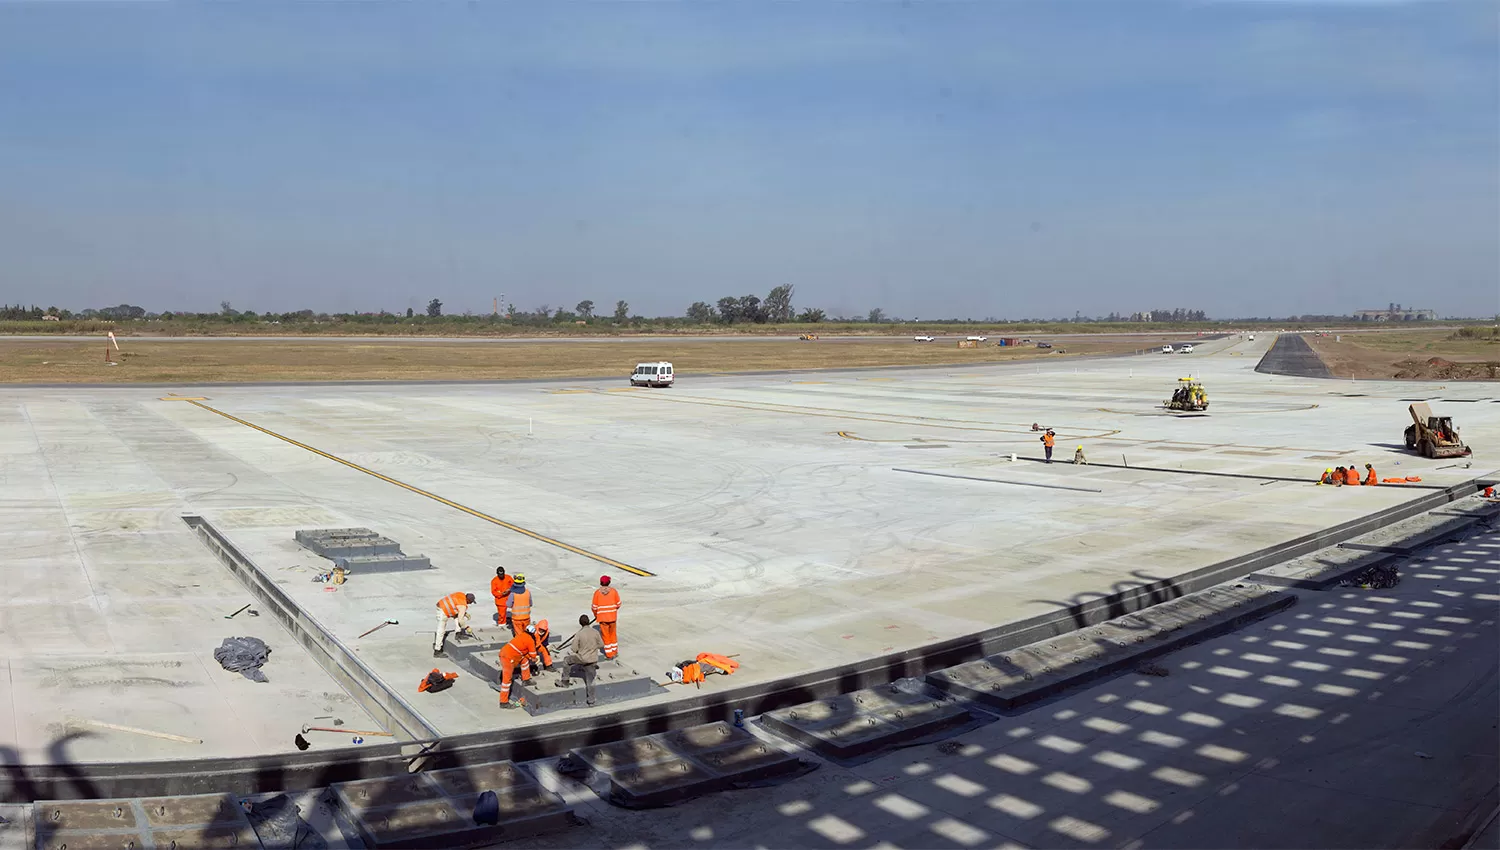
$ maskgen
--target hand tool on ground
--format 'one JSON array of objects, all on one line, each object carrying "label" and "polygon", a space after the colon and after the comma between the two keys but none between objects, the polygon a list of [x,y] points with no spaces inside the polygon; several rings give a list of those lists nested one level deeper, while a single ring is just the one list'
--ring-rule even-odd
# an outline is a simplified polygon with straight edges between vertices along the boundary
[{"label": "hand tool on ground", "polygon": [[357,637],[362,638],[389,625],[399,625],[398,621],[393,619],[389,619],[360,635]]},{"label": "hand tool on ground", "polygon": [[[576,636],[576,632],[575,635],[571,636],[565,641],[557,647],[557,651],[560,651],[566,648],[573,640]],[[592,625],[597,621],[596,618],[591,618],[588,625]]]},{"label": "hand tool on ground", "polygon": [[[224,617],[226,619],[232,619],[239,614],[251,608],[252,603],[249,603],[237,610],[231,614]],[[257,615],[257,612],[251,611],[252,615]]]},{"label": "hand tool on ground", "polygon": [[302,728],[302,733],[314,731],[367,736],[373,736],[394,737],[393,733],[382,731],[361,730],[336,727],[322,727],[309,725],[305,724]]},{"label": "hand tool on ground", "polygon": [[90,719],[70,720],[70,724],[75,724],[136,734],[186,743],[199,744],[203,743],[201,739],[127,726],[119,725]]}]

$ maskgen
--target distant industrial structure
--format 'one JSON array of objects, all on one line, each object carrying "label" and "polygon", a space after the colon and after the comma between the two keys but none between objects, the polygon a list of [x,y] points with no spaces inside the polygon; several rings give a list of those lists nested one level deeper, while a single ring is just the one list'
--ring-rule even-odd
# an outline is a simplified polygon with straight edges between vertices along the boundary
[{"label": "distant industrial structure", "polygon": [[1407,307],[1391,302],[1386,310],[1360,310],[1355,312],[1355,318],[1361,321],[1381,322],[1404,321],[1424,321],[1437,319],[1435,311],[1428,309],[1420,309]]}]

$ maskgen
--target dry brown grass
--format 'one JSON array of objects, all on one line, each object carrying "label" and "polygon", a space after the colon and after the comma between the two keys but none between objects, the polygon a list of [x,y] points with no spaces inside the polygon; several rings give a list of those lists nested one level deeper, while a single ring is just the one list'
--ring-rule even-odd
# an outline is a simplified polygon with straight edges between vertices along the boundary
[{"label": "dry brown grass", "polygon": [[[1491,337],[1467,336],[1449,330],[1431,331],[1397,330],[1325,336],[1303,336],[1336,377],[1379,379],[1489,380],[1497,377],[1491,363],[1500,368],[1500,340]],[[1427,362],[1435,359],[1440,362],[1433,364]]]},{"label": "dry brown grass", "polygon": [[[1162,339],[1139,337],[1072,340],[1062,343],[1068,354],[1053,354],[1030,347],[1004,348],[991,344],[975,349],[958,349],[953,339],[930,343],[899,342],[695,341],[536,343],[303,342],[296,340],[252,341],[217,339],[174,341],[127,340],[115,358],[121,365],[105,366],[102,343],[0,339],[0,383],[168,383],[397,380],[497,380],[527,378],[626,377],[637,361],[670,360],[684,378],[696,373],[1013,361],[1040,358],[1061,359],[1083,354],[1116,354],[1161,345]],[[1162,338],[1181,341],[1181,335]]]}]

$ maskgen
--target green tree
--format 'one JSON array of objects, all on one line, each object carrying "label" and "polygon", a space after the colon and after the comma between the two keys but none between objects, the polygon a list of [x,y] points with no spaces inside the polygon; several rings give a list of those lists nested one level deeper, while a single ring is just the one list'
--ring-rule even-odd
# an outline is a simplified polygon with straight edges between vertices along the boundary
[{"label": "green tree", "polygon": [[877,307],[870,310],[867,320],[871,324],[887,322],[887,318],[882,308]]},{"label": "green tree", "polygon": [[724,324],[734,324],[739,317],[739,299],[727,296],[718,300],[717,305],[719,321]]},{"label": "green tree", "polygon": [[794,291],[794,285],[782,285],[772,289],[766,298],[762,308],[766,321],[777,323],[790,321],[794,313],[792,298]]},{"label": "green tree", "polygon": [[427,306],[426,310],[428,317],[441,317],[443,304],[438,298],[432,298]]},{"label": "green tree", "polygon": [[618,300],[615,306],[614,315],[615,321],[622,322],[627,320],[629,316],[629,306],[627,302],[623,300]]},{"label": "green tree", "polygon": [[591,300],[581,300],[575,307],[575,311],[579,316],[585,320],[593,320],[595,303]]},{"label": "green tree", "polygon": [[687,310],[686,317],[693,322],[700,324],[706,324],[710,323],[714,320],[715,316],[714,308],[706,303],[701,302],[694,302]]},{"label": "green tree", "polygon": [[826,316],[825,311],[815,308],[806,308],[798,317],[798,321],[809,323],[820,323],[824,321]]}]

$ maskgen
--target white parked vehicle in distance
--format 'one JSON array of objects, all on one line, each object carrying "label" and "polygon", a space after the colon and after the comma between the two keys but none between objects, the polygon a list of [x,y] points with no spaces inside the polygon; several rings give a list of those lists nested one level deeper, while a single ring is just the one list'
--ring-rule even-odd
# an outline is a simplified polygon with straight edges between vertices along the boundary
[{"label": "white parked vehicle in distance", "polygon": [[1255,336],[1253,333],[1248,335],[1248,341],[1253,341],[1255,340]]},{"label": "white parked vehicle in distance", "polygon": [[968,341],[983,342],[987,341],[987,336],[981,335],[971,335],[966,338]]},{"label": "white parked vehicle in distance", "polygon": [[1178,353],[1185,354],[1189,354],[1193,353],[1194,349],[1193,345],[1189,344],[1184,344],[1178,349]]},{"label": "white parked vehicle in distance", "polygon": [[658,362],[638,363],[630,377],[631,386],[671,387],[674,380],[673,366],[671,362],[659,361]]},{"label": "white parked vehicle in distance", "polygon": [[914,336],[914,342],[931,342],[936,340],[934,336],[922,334]]},{"label": "white parked vehicle in distance", "polygon": [[1161,353],[1166,354],[1170,354],[1175,352],[1172,345],[1168,344],[1161,347]]}]

